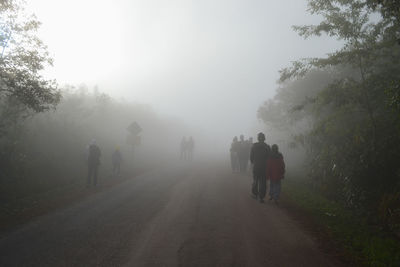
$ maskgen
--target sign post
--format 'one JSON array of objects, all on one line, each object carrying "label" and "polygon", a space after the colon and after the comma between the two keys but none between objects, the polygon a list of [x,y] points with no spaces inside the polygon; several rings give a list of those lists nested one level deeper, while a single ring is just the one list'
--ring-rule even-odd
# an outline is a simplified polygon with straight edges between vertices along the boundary
[{"label": "sign post", "polygon": [[134,156],[135,146],[136,146],[140,145],[141,141],[141,137],[139,134],[141,133],[142,129],[139,124],[136,121],[132,123],[127,127],[128,134],[127,139],[128,146],[129,144],[132,148],[132,156]]}]

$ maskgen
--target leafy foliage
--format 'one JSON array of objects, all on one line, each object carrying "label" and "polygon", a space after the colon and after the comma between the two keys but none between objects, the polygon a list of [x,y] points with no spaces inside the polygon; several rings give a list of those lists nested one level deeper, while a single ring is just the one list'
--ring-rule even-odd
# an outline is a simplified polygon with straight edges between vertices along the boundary
[{"label": "leafy foliage", "polygon": [[[322,16],[323,20],[317,25],[297,26],[293,28],[303,37],[318,36],[325,34],[340,40],[343,44],[342,48],[329,54],[326,58],[313,58],[295,62],[292,66],[281,71],[281,85],[274,100],[267,103],[259,109],[259,117],[269,124],[275,121],[280,121],[287,125],[289,120],[296,121],[291,127],[297,132],[291,137],[303,137],[295,139],[303,145],[307,152],[308,164],[313,184],[332,199],[346,203],[347,205],[373,217],[378,215],[379,204],[386,201],[386,195],[395,195],[400,190],[398,158],[400,157],[400,127],[399,117],[392,109],[399,107],[397,93],[400,69],[400,47],[397,42],[396,33],[393,29],[393,18],[389,16],[381,16],[372,9],[369,1],[317,0],[309,0],[309,12]],[[309,83],[314,92],[302,88],[301,83]],[[297,127],[307,120],[309,128]],[[279,116],[270,117],[279,111]],[[292,95],[291,100],[284,95]],[[381,213],[380,218],[387,216]]]},{"label": "leafy foliage", "polygon": [[1,104],[0,128],[6,127],[9,122],[9,112],[10,106],[14,110],[14,114],[19,115],[26,114],[31,111],[40,112],[53,108],[60,100],[60,94],[54,81],[43,78],[41,71],[48,65],[52,65],[52,60],[47,52],[47,48],[38,37],[37,33],[40,23],[34,15],[28,16],[25,12],[20,2],[9,0],[2,0],[0,4],[0,106]]},{"label": "leafy foliage", "polygon": [[[314,231],[326,233],[330,241],[334,241],[334,245],[340,244],[343,249],[346,265],[353,266],[399,266],[400,262],[400,241],[384,232],[371,225],[363,218],[345,208],[334,201],[329,200],[323,195],[310,189],[308,182],[289,175],[285,183],[285,195],[291,206],[295,206],[308,215],[307,218],[313,222],[312,229]],[[392,203],[397,196],[386,196],[386,203]]]}]

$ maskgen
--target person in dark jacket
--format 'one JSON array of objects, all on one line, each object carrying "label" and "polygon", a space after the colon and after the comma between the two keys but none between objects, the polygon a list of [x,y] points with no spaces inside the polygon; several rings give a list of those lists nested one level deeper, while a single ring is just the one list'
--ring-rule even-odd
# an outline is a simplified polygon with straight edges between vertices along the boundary
[{"label": "person in dark jacket", "polygon": [[251,168],[247,168],[247,166],[250,160],[250,157],[251,149],[253,145],[253,139],[251,136],[246,142],[246,150],[247,148],[246,155],[247,155],[246,162],[246,170],[251,172]]},{"label": "person in dark jacket", "polygon": [[233,139],[230,150],[230,155],[232,171],[234,172],[239,170],[239,165],[238,152],[240,148],[239,145],[240,147],[237,136],[236,135]]},{"label": "person in dark jacket", "polygon": [[93,185],[96,186],[97,184],[97,178],[98,168],[100,164],[100,159],[101,153],[100,148],[96,145],[96,141],[97,140],[93,139],[88,149],[89,150],[88,159],[88,167],[87,186],[89,186],[92,182],[92,176],[93,178]]},{"label": "person in dark jacket", "polygon": [[262,204],[264,200],[266,193],[266,173],[267,161],[270,153],[270,149],[269,145],[265,143],[265,136],[263,133],[259,133],[257,139],[258,137],[258,142],[253,144],[250,154],[250,160],[253,165],[253,176],[252,193],[256,199],[257,197]]},{"label": "person in dark jacket", "polygon": [[239,162],[239,168],[241,173],[245,173],[246,171],[249,158],[248,142],[244,140],[244,135],[240,135],[240,139],[239,143],[240,147],[238,154]]},{"label": "person in dark jacket", "polygon": [[119,147],[116,147],[116,148],[112,155],[113,174],[113,176],[119,176],[120,174],[120,167],[122,160],[122,156]]},{"label": "person in dark jacket", "polygon": [[194,140],[192,136],[190,136],[188,141],[187,142],[187,157],[189,160],[193,160],[193,156],[194,152],[195,144]]},{"label": "person in dark jacket", "polygon": [[275,143],[273,146],[272,144],[271,152],[267,162],[267,177],[270,181],[270,189],[269,193],[270,197],[270,200],[274,200],[276,204],[278,201],[281,190],[281,181],[284,177],[285,169],[285,164],[283,159],[283,155],[279,152],[278,147]]}]

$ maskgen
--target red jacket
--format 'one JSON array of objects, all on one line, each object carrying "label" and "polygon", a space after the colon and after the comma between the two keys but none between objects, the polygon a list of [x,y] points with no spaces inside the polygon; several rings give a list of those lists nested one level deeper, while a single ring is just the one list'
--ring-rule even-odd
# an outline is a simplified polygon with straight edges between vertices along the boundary
[{"label": "red jacket", "polygon": [[284,178],[285,169],[285,165],[282,154],[279,153],[278,155],[274,156],[270,156],[267,161],[267,171],[266,169],[267,175],[267,179],[275,180],[279,180]]}]

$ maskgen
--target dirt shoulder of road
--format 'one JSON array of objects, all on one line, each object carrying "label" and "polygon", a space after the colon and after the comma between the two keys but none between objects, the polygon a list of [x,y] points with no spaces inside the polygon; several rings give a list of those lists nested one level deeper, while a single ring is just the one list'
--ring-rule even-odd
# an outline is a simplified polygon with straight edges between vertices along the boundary
[{"label": "dirt shoulder of road", "polygon": [[143,168],[139,168],[131,173],[126,173],[122,176],[113,178],[109,177],[103,179],[99,179],[97,187],[85,187],[85,181],[76,182],[66,186],[60,187],[44,193],[39,194],[15,201],[15,203],[11,203],[6,206],[1,206],[0,221],[0,237],[4,234],[38,217],[49,213],[58,209],[64,208],[79,202],[92,195],[107,190],[112,187],[146,172],[150,170]]}]

